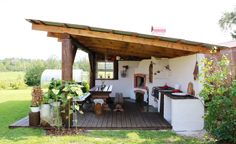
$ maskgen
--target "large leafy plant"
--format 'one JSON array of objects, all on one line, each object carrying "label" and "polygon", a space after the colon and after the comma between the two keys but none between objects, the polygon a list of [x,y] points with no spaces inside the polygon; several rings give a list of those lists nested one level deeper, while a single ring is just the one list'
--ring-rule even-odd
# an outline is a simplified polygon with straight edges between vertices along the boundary
[{"label": "large leafy plant", "polygon": [[[74,105],[71,104],[73,98],[78,98],[83,95],[82,86],[75,82],[64,82],[60,80],[56,80],[52,79],[49,85],[48,91],[49,92],[45,95],[47,99],[51,99],[52,102],[60,102],[61,104],[61,108],[58,108],[58,111],[60,111],[62,113],[66,114],[66,120],[68,121],[68,125],[67,126],[65,126],[69,128],[71,125],[70,120],[71,122],[71,118],[70,117],[73,112],[74,111],[78,111],[81,113],[83,112],[80,110],[80,106],[78,104]],[[56,116],[59,117],[59,116],[60,115]]]},{"label": "large leafy plant", "polygon": [[[80,111],[78,112],[83,113],[80,109],[80,108],[79,104],[76,103],[75,105],[71,105],[72,99],[74,98],[78,98],[83,95],[82,86],[78,84],[73,82],[68,82],[70,83],[65,83],[63,90],[62,90],[65,95],[63,99],[62,98],[63,105],[64,103],[65,108],[63,112],[68,115],[66,117],[67,122],[68,122],[66,127],[70,128],[71,124],[71,115],[73,112],[74,111]],[[77,122],[77,120],[75,121]],[[76,124],[77,127],[77,123]]]},{"label": "large leafy plant", "polygon": [[236,135],[236,109],[233,101],[236,95],[236,81],[232,81],[230,70],[230,62],[226,55],[217,54],[213,54],[202,60],[203,66],[203,73],[201,73],[203,88],[200,94],[203,98],[205,102],[206,110],[204,118],[205,120],[205,127],[208,132],[213,136],[220,141],[236,142],[235,133]]}]

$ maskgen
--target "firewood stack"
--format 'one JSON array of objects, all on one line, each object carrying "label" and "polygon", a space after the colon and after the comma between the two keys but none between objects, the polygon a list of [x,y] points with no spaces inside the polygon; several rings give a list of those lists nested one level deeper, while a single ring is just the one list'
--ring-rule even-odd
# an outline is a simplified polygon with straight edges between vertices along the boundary
[{"label": "firewood stack", "polygon": [[115,98],[115,109],[113,111],[117,112],[118,111],[123,112],[124,111],[123,106],[123,101],[124,103],[123,98],[123,94],[121,93],[116,93]]}]

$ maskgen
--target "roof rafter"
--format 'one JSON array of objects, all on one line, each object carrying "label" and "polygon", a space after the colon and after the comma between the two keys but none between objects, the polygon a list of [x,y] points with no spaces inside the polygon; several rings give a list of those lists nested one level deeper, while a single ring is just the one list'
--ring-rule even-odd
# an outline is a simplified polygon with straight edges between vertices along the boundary
[{"label": "roof rafter", "polygon": [[110,53],[115,52],[117,55],[122,54],[128,55],[131,56],[133,55],[141,57],[150,57],[152,56],[162,58],[169,58],[176,57],[176,55],[169,55],[158,53],[153,53],[142,51],[129,50],[119,49],[106,48],[102,47],[90,47],[90,50],[95,51],[100,51]]},{"label": "roof rafter", "polygon": [[105,54],[104,53],[109,55],[124,56],[134,56],[142,58],[149,58],[152,56],[150,55],[146,55],[138,53],[134,53],[130,54],[129,52],[121,51],[114,50],[108,49],[93,48],[90,49],[90,50],[95,52],[97,53],[101,53]]},{"label": "roof rafter", "polygon": [[113,49],[118,49],[127,50],[125,49],[132,50],[152,53],[164,53],[172,55],[190,54],[192,53],[193,55],[193,52],[186,51],[174,50],[165,49],[158,47],[144,45],[131,43],[127,43],[123,42],[124,43],[119,42],[119,43],[113,41],[109,41],[100,39],[95,39],[89,40],[87,37],[86,39],[81,37],[77,38],[81,43],[82,43],[88,47],[101,47]]}]

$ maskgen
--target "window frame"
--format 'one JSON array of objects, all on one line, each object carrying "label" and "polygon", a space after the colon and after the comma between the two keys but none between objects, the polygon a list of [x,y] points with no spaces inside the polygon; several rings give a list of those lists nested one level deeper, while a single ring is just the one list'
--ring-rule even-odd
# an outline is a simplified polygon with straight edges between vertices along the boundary
[{"label": "window frame", "polygon": [[[95,70],[96,74],[96,78],[94,79],[99,80],[118,80],[118,62],[116,61],[110,61],[112,60],[106,61],[102,60],[98,60],[97,62],[96,60],[96,72]],[[103,63],[108,62],[112,62],[113,64],[113,78],[108,79],[110,78],[99,78],[98,75],[98,63],[100,62],[105,62]],[[106,69],[105,70],[106,72]]]}]

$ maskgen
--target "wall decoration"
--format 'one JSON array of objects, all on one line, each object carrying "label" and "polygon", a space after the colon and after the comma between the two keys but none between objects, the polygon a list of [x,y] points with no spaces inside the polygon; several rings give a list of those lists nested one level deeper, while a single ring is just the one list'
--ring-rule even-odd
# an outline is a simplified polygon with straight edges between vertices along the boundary
[{"label": "wall decoration", "polygon": [[155,71],[158,73],[160,73],[165,70],[170,71],[171,71],[170,67],[171,66],[167,65],[163,67],[163,69]]},{"label": "wall decoration", "polygon": [[199,73],[198,62],[196,61],[193,73],[194,80],[197,80],[198,78]]},{"label": "wall decoration", "polygon": [[126,77],[127,75],[128,65],[126,65],[122,67],[121,73],[121,77]]},{"label": "wall decoration", "polygon": [[152,60],[149,66],[149,82],[152,83],[153,81],[153,63]]}]

